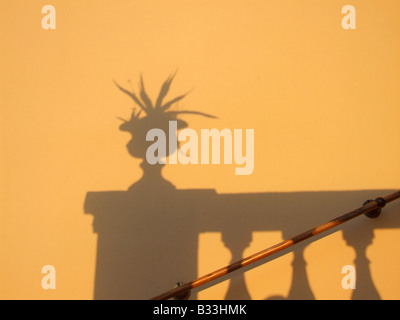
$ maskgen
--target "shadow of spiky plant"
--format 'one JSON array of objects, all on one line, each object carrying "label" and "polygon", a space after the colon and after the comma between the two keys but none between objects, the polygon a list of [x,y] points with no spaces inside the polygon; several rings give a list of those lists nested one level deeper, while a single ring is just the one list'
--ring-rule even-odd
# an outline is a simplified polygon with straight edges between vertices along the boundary
[{"label": "shadow of spiky plant", "polygon": [[[178,130],[188,126],[187,122],[177,118],[179,114],[191,114],[198,115],[210,118],[215,118],[217,117],[198,111],[183,110],[175,111],[170,109],[173,105],[184,98],[189,92],[164,102],[176,73],[167,78],[161,87],[158,97],[154,104],[146,92],[142,76],[140,77],[139,90],[139,97],[134,92],[121,87],[118,83],[114,82],[119,89],[126,94],[131,97],[134,102],[139,108],[138,113],[134,107],[130,120],[120,118],[123,122],[120,126],[120,130],[130,132],[132,137],[127,146],[129,152],[133,157],[145,159],[146,155],[146,150],[152,142],[146,141],[146,135],[148,131],[154,128],[162,129],[166,134],[168,143],[168,135],[169,121],[176,121]],[[170,150],[167,145],[167,156],[176,150]]]}]

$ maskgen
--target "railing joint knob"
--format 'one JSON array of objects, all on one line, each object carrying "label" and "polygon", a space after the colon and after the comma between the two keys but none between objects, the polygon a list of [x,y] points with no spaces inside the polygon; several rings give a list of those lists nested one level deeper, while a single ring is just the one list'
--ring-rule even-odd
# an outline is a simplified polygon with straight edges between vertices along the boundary
[{"label": "railing joint knob", "polygon": [[[171,298],[174,300],[189,300],[191,294],[191,290],[188,290],[184,292],[177,295]],[[183,285],[185,283],[181,282],[177,282],[175,286],[174,285],[174,289],[179,287]]]},{"label": "railing joint knob", "polygon": [[377,208],[371,211],[366,213],[365,216],[367,216],[369,218],[376,218],[380,216],[383,207],[385,207],[386,203],[385,199],[380,197],[374,200],[371,199],[364,202],[363,205],[364,206],[369,203],[375,201],[377,204]]}]

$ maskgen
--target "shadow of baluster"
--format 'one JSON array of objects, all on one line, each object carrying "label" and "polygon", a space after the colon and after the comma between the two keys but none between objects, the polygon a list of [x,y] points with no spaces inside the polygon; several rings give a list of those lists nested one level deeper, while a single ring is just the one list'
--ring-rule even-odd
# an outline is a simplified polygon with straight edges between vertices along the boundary
[{"label": "shadow of baluster", "polygon": [[288,297],[289,300],[311,300],[315,299],[314,295],[312,292],[308,279],[306,268],[307,264],[304,258],[304,251],[305,247],[303,246],[293,252],[294,254],[294,258],[292,263],[293,273],[292,282]]},{"label": "shadow of baluster", "polygon": [[[242,259],[244,250],[249,246],[251,239],[251,232],[247,237],[242,235],[243,231],[239,233],[233,232],[223,233],[222,238],[225,245],[231,252],[232,256],[231,263],[238,261]],[[246,285],[243,271],[241,269],[235,273],[233,273],[230,282],[229,287],[225,299],[228,300],[251,300],[251,298]],[[242,234],[239,238],[238,234]]]},{"label": "shadow of baluster", "polygon": [[356,255],[354,262],[356,271],[356,288],[353,291],[351,300],[380,300],[381,298],[373,282],[370,269],[370,262],[366,254],[368,246],[371,245],[374,237],[373,226],[363,226],[363,228],[350,230],[348,229],[343,231],[343,237],[348,245],[355,249]]}]

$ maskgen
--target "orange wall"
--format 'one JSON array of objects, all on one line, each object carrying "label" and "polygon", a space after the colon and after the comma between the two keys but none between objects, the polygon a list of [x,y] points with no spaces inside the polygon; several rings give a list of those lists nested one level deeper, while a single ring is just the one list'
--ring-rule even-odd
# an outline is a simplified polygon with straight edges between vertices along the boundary
[{"label": "orange wall", "polygon": [[[41,9],[48,1],[8,0],[0,3],[1,38],[0,169],[0,299],[93,299],[98,235],[92,229],[93,216],[84,214],[83,204],[87,191],[125,190],[141,176],[140,161],[129,156],[125,147],[130,135],[117,130],[120,123],[115,117],[129,118],[133,102],[114,86],[113,79],[129,89],[129,78],[135,88],[142,72],[148,93],[154,97],[168,75],[178,70],[169,98],[193,89],[175,108],[197,110],[217,115],[217,120],[193,116],[182,117],[198,132],[202,128],[255,129],[255,170],[251,176],[235,176],[234,165],[166,165],[163,176],[180,189],[215,189],[218,193],[291,192],[373,190],[372,196],[381,196],[379,190],[399,189],[400,173],[400,94],[398,89],[400,70],[400,37],[399,2],[395,0],[371,1],[351,1],[357,10],[357,30],[343,30],[341,8],[349,2],[339,0],[275,1],[240,0],[218,1],[175,0],[121,1],[51,1],[56,10],[57,30],[43,30]],[[354,263],[354,253],[338,231],[305,249],[310,284],[316,298],[349,299],[350,293],[340,287],[342,265]],[[399,228],[382,228],[374,231],[374,241],[368,250],[372,278],[382,298],[400,299],[400,278],[396,274],[400,266],[398,250],[387,246],[387,242],[400,243]],[[261,299],[273,295],[286,296],[290,286],[291,254],[245,274],[246,284],[253,299]],[[230,255],[218,232],[199,234],[198,269],[200,275],[229,263]],[[280,231],[254,232],[245,255],[282,239]],[[48,264],[55,266],[57,273],[57,289],[43,290],[41,268]],[[223,299],[229,283],[224,282],[199,294],[200,298]],[[346,202],[332,217],[358,206],[358,198],[354,205]],[[332,251],[330,258],[319,259],[321,252]],[[392,206],[391,212],[399,211],[399,204]],[[260,278],[272,285],[260,285]],[[324,212],[324,204],[316,202]]]}]

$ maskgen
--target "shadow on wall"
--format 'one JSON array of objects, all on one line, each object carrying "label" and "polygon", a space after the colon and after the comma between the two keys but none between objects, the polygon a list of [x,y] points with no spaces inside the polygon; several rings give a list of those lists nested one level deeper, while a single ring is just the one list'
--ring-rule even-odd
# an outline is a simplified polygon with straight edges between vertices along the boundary
[{"label": "shadow on wall", "polygon": [[[285,239],[295,235],[340,215],[346,206],[350,210],[360,206],[365,200],[393,192],[390,190],[335,192],[264,193],[246,194],[218,194],[212,190],[177,190],[171,185],[153,184],[149,181],[148,185],[134,185],[127,191],[112,191],[88,193],[84,209],[95,216],[94,231],[98,233],[98,249],[95,285],[95,299],[148,299],[170,289],[179,281],[187,282],[195,279],[198,275],[197,269],[198,263],[197,259],[198,237],[201,232],[221,231],[224,244],[232,253],[232,262],[242,259],[244,251],[250,244],[253,231],[282,231]],[[379,299],[380,297],[372,281],[366,252],[367,248],[372,242],[375,228],[400,228],[400,221],[398,213],[400,209],[397,204],[389,204],[379,218],[375,220],[361,217],[342,225],[343,236],[349,246],[353,247],[356,253],[357,289],[353,291],[353,299]],[[313,294],[308,282],[303,252],[310,240],[294,246],[293,277],[288,299],[314,299]],[[232,278],[226,299],[250,299],[244,280],[244,273],[248,268],[224,277],[221,281]],[[339,226],[322,235],[316,236],[313,240],[337,231]],[[261,262],[263,263],[289,252],[285,251]],[[192,300],[197,297],[192,293]]]},{"label": "shadow on wall", "polygon": [[[232,263],[243,258],[243,251],[250,245],[253,231],[281,231],[285,239],[309,229],[343,214],[343,208],[354,209],[362,205],[363,201],[394,192],[390,190],[376,190],[362,191],[220,194],[211,189],[180,190],[163,178],[161,173],[163,165],[148,165],[145,159],[142,163],[143,177],[125,191],[88,192],[84,204],[85,212],[94,215],[94,232],[98,234],[98,242],[94,299],[148,299],[172,288],[178,281],[187,282],[197,278],[198,256],[197,252],[199,234],[203,232],[221,232],[225,246],[232,252]],[[375,228],[400,228],[400,216],[391,213],[400,211],[398,203],[387,207],[379,219],[358,218],[313,239],[320,238],[341,229],[345,240],[356,251],[357,284],[361,284],[354,291],[352,299],[380,299],[372,280],[366,250],[372,241]],[[169,119],[176,120],[177,113],[168,114],[162,101],[168,91],[173,75],[164,84],[154,106],[146,95],[142,81],[140,90],[141,100],[131,92],[119,87],[133,99],[146,114],[143,118],[133,112],[132,119],[123,123],[120,129],[132,132],[132,139],[128,144],[128,150],[132,156],[144,159],[148,144],[145,140],[145,133],[152,128],[164,128]],[[291,287],[288,297],[269,297],[293,299],[313,299],[314,295],[309,285],[303,253],[304,249],[312,240],[308,240],[294,247],[293,275]],[[254,266],[237,271],[218,280],[232,279],[225,299],[251,299],[244,280],[244,272]],[[255,264],[259,265],[289,252],[285,251]],[[186,126],[185,122],[178,120],[181,128]],[[194,292],[190,299],[197,299]]]}]

